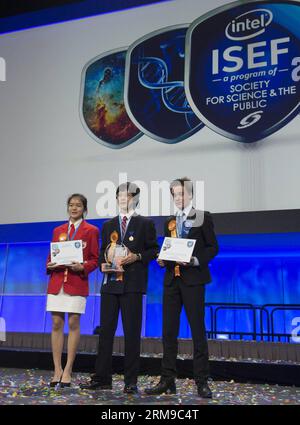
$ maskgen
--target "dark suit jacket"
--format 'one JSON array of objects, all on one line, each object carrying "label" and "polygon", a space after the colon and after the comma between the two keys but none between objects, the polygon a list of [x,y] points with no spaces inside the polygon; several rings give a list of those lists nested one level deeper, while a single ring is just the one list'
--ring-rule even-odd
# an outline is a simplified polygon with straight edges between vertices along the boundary
[{"label": "dark suit jacket", "polygon": [[[192,223],[195,217],[204,213],[204,217],[203,224],[200,226],[191,228],[185,237],[189,239],[196,239],[196,243],[192,255],[198,258],[199,266],[185,266],[187,267],[180,266],[180,274],[182,279],[187,286],[191,286],[208,283],[211,281],[211,277],[208,265],[211,260],[218,254],[218,244],[214,230],[212,218],[210,212],[201,212],[192,208],[188,218],[187,219]],[[164,278],[164,283],[166,286],[170,285],[174,276],[174,269],[175,263],[171,262],[167,262],[166,271]],[[171,220],[176,220],[176,216],[170,216],[165,223],[165,236],[172,236],[167,226]]]},{"label": "dark suit jacket", "polygon": [[[156,236],[156,230],[153,221],[149,218],[138,215],[133,215],[129,222],[123,242],[133,253],[140,253],[143,260],[124,266],[123,282],[117,282],[112,279],[112,275],[108,273],[108,282],[102,285],[101,293],[118,293],[129,292],[146,293],[148,276],[148,265],[150,261],[156,258],[159,248]],[[119,222],[119,216],[116,217],[104,223],[102,230],[102,240],[99,261],[99,266],[101,271],[101,263],[106,263],[104,255],[105,251],[110,242],[110,236],[113,231],[117,231],[119,238],[117,243],[121,243],[121,234]]]}]

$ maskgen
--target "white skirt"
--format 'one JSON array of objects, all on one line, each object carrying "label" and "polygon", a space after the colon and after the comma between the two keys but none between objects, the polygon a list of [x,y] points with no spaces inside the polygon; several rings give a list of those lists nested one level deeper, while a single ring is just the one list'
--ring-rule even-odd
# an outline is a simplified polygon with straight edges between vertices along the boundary
[{"label": "white skirt", "polygon": [[86,297],[82,296],[72,295],[66,294],[63,290],[63,286],[60,291],[57,295],[49,294],[47,296],[47,300],[46,311],[53,312],[60,312],[71,313],[84,314],[86,306]]}]

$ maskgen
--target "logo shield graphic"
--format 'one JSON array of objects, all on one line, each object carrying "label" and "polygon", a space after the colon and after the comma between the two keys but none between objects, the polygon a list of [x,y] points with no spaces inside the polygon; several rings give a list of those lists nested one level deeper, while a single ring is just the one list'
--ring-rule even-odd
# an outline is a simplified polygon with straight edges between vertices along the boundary
[{"label": "logo shield graphic", "polygon": [[126,50],[123,48],[107,52],[89,61],[83,69],[81,83],[80,111],[80,115],[83,126],[89,135],[99,143],[111,148],[122,148],[132,143],[142,136],[142,134],[129,118],[124,105],[124,88],[125,66]]},{"label": "logo shield graphic", "polygon": [[131,119],[139,129],[153,139],[166,143],[177,143],[192,135],[203,127],[202,123],[193,112],[186,98],[184,87],[184,73],[185,39],[187,25],[178,25],[153,32],[137,41],[129,47],[126,59],[125,86],[124,98],[127,111]]},{"label": "logo shield graphic", "polygon": [[186,60],[185,83],[187,98],[193,110],[206,125],[218,133],[239,142],[251,143],[264,138],[282,128],[298,114],[300,109],[300,3],[295,1],[259,1],[246,3],[239,1],[212,11],[193,22],[188,30],[186,38]]}]

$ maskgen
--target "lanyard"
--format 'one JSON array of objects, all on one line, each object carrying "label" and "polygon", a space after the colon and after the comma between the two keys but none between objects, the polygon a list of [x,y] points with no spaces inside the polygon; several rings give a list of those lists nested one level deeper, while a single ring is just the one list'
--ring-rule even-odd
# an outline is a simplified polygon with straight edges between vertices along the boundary
[{"label": "lanyard", "polygon": [[74,240],[76,234],[81,224],[81,222],[78,227],[75,229],[74,233],[70,239],[70,235],[69,237],[70,233],[70,230],[68,230],[68,241],[73,240]]}]

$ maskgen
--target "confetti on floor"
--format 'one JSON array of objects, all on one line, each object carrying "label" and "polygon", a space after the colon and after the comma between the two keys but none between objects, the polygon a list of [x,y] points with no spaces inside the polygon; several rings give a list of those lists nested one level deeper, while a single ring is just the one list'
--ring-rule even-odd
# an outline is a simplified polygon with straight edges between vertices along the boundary
[{"label": "confetti on floor", "polygon": [[177,395],[148,396],[144,393],[144,389],[157,383],[159,379],[158,377],[144,376],[139,376],[139,395],[127,395],[123,393],[124,382],[122,375],[113,375],[113,390],[99,391],[80,390],[79,383],[89,381],[89,374],[83,373],[74,373],[71,388],[50,388],[48,384],[52,376],[52,372],[34,369],[29,370],[0,368],[0,405],[55,405],[162,405],[202,405],[206,404],[217,405],[295,405],[300,404],[300,388],[274,385],[243,384],[232,381],[228,382],[222,381],[211,381],[210,385],[214,398],[210,400],[198,398],[194,381],[190,379],[177,379]]}]

